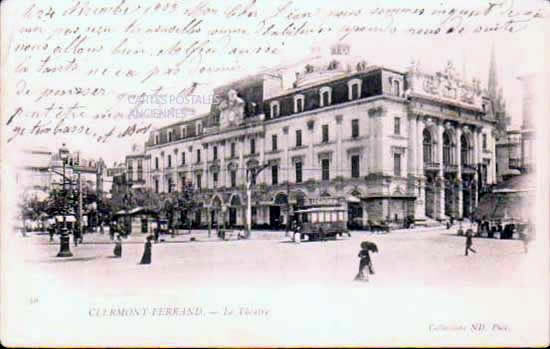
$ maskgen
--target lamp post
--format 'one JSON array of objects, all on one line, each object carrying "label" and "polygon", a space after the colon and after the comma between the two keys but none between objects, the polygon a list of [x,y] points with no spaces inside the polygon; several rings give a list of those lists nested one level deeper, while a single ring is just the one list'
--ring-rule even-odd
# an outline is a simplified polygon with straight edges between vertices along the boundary
[{"label": "lamp post", "polygon": [[67,204],[66,202],[67,198],[66,193],[66,177],[65,172],[66,162],[69,155],[69,151],[64,142],[62,146],[59,150],[59,156],[62,162],[62,177],[63,182],[62,186],[63,194],[63,207],[62,211],[63,217],[63,224],[61,230],[60,245],[60,249],[56,257],[72,257],[73,255],[70,249],[70,239],[67,228],[66,223],[66,208]]}]

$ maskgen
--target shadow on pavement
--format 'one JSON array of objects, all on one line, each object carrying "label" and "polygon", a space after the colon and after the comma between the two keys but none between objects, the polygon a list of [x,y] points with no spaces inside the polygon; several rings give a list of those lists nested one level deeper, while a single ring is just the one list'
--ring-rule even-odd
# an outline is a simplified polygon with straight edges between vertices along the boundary
[{"label": "shadow on pavement", "polygon": [[37,261],[39,263],[48,263],[69,262],[75,262],[90,261],[95,260],[101,257],[96,256],[88,257],[55,257],[54,255],[53,259],[52,259]]}]

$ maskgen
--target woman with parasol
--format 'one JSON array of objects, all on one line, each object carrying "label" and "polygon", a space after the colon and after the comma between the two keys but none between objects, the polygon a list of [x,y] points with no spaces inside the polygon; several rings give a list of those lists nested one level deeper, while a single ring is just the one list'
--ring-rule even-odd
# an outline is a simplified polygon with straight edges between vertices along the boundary
[{"label": "woman with parasol", "polygon": [[369,271],[369,274],[374,274],[371,258],[369,253],[371,252],[378,253],[378,248],[376,244],[372,242],[368,241],[364,241],[360,243],[361,249],[358,255],[359,259],[360,257],[359,271],[354,280],[363,280],[368,281],[368,276],[365,276],[364,271],[365,267],[368,267]]}]

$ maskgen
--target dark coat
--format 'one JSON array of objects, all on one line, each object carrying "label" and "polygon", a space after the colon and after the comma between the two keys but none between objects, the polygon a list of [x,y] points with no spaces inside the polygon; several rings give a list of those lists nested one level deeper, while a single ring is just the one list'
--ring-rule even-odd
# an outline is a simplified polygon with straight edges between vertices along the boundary
[{"label": "dark coat", "polygon": [[149,264],[151,263],[152,251],[152,245],[150,241],[147,241],[145,244],[144,252],[142,258],[140,262],[140,264]]}]

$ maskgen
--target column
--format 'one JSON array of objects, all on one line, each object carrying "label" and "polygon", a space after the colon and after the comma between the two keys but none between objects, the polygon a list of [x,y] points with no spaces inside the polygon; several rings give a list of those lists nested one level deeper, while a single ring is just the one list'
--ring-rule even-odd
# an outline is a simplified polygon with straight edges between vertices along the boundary
[{"label": "column", "polygon": [[[439,171],[438,175],[440,180],[439,189],[439,193],[436,194],[436,209],[437,215],[435,216],[443,220],[445,217],[445,186],[444,177],[443,154],[443,138],[444,128],[443,121],[439,120],[437,128],[438,140],[438,153],[439,167]],[[440,203],[437,203],[438,199]]]},{"label": "column", "polygon": [[423,142],[423,133],[425,125],[425,119],[420,115],[418,115],[416,125],[416,133],[415,150],[417,155],[416,158],[416,173],[418,185],[417,191],[417,197],[418,205],[416,205],[415,216],[416,219],[425,219],[426,203],[425,188],[424,165]]},{"label": "column", "polygon": [[422,116],[418,116],[418,120],[416,124],[416,130],[417,134],[416,139],[416,145],[417,157],[416,156],[417,163],[417,167],[416,165],[417,170],[416,172],[418,177],[424,177],[424,165],[423,142],[423,133],[425,126],[425,122]]},{"label": "column", "polygon": [[244,154],[245,140],[246,140],[244,136],[240,136],[240,137],[237,143],[239,147],[238,151],[239,155],[238,169],[237,184],[240,185],[246,185],[246,170],[244,162]]},{"label": "column", "polygon": [[479,206],[478,205],[478,172],[477,170],[479,162],[479,156],[478,152],[479,148],[478,135],[478,131],[477,127],[474,127],[472,131],[473,150],[472,151],[472,160],[475,172],[474,173],[474,180],[475,184],[473,188],[474,206],[475,207]]},{"label": "column", "polygon": [[[314,125],[312,129],[307,131],[311,135],[308,137],[309,141],[308,148],[309,146],[309,161],[305,161],[304,165],[302,170],[303,182],[307,181],[312,178],[318,180],[322,179],[321,174],[320,164],[315,159],[314,154],[314,150],[313,145],[316,141],[315,136],[315,131],[314,133],[315,126],[323,128],[319,125]],[[316,124],[319,122],[314,122]]]},{"label": "column", "polygon": [[414,115],[409,115],[408,122],[408,149],[409,147],[408,156],[408,173],[413,176],[417,176],[417,162],[416,158],[417,148],[417,126],[416,115],[412,114]]},{"label": "column", "polygon": [[285,177],[286,181],[290,184],[290,176],[291,166],[289,156],[290,140],[289,131],[289,127],[284,125],[283,129],[283,133],[285,141],[284,155],[284,159],[281,163],[280,174],[281,178],[283,178],[283,167],[285,170]]},{"label": "column", "polygon": [[337,127],[337,150],[335,156],[336,154],[336,170],[335,177],[342,176],[344,176],[343,171],[342,169],[346,166],[343,166],[343,160],[344,156],[342,148],[342,122],[343,116],[341,115],[337,115],[335,116]]},{"label": "column", "polygon": [[458,216],[459,218],[463,217],[463,197],[462,174],[461,150],[461,142],[462,130],[460,124],[456,129],[456,144],[457,144],[456,148],[457,170],[458,191],[457,210]]},{"label": "column", "polygon": [[220,163],[219,182],[221,187],[228,187],[228,179],[229,177],[227,169],[225,162],[226,152],[225,153],[226,145],[226,141],[223,141],[219,143],[218,150],[218,155]]},{"label": "column", "polygon": [[375,152],[374,146],[375,142],[374,136],[375,134],[374,125],[374,121],[372,116],[367,114],[368,130],[368,135],[369,133],[368,140],[369,144],[367,153],[368,155],[368,173],[366,174],[374,173],[375,171],[375,156],[374,152]]},{"label": "column", "polygon": [[208,148],[208,144],[203,145],[205,146],[200,145],[202,146],[203,158],[203,176],[202,180],[204,185],[206,185],[205,189],[209,189],[211,187],[210,182],[211,180],[210,175],[208,169],[209,153]]},{"label": "column", "polygon": [[[260,165],[264,165],[265,163],[266,140],[265,133],[261,134],[256,138],[260,138],[258,143],[261,143],[259,151],[260,151]],[[266,173],[271,170],[270,169],[266,169],[261,172],[257,181],[257,184],[263,183],[267,184],[266,177]]]}]

